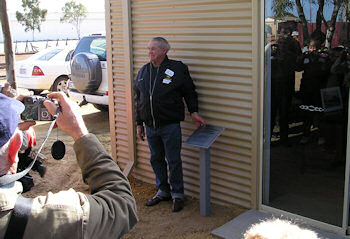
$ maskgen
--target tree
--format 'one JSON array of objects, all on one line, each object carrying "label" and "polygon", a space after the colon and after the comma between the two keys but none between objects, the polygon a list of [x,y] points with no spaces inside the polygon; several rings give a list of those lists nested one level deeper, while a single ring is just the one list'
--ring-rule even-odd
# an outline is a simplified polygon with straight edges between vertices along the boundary
[{"label": "tree", "polygon": [[6,70],[6,74],[7,80],[11,85],[13,89],[16,89],[16,83],[14,71],[14,55],[12,47],[12,40],[7,11],[6,0],[0,0],[0,17],[2,30],[4,38],[4,50],[5,56]]},{"label": "tree", "polygon": [[62,22],[66,22],[70,23],[74,25],[76,29],[78,38],[80,39],[80,26],[81,22],[85,19],[87,15],[86,16],[87,11],[84,5],[80,3],[78,4],[73,0],[69,2],[66,2],[64,7],[62,9],[64,15],[63,16],[60,20]]},{"label": "tree", "polygon": [[41,1],[37,0],[22,0],[22,6],[24,10],[24,14],[18,11],[16,11],[16,17],[18,22],[25,26],[25,30],[26,32],[30,30],[32,31],[32,37],[34,41],[34,31],[37,29],[40,33],[40,26],[42,22],[46,20],[47,10],[45,9],[40,9],[39,5]]},{"label": "tree", "polygon": [[[326,34],[325,38],[326,42],[325,46],[329,48],[331,47],[331,44],[335,30],[336,25],[336,21],[341,8],[346,4],[348,4],[348,0],[310,0],[309,3],[311,9],[311,5],[318,5],[318,9],[316,15],[316,28],[311,36],[320,39],[324,38],[322,31],[322,23],[324,23],[326,30]],[[310,39],[310,35],[308,31],[308,23],[305,16],[304,11],[303,1],[299,0],[295,0],[296,9],[300,19],[302,26],[304,41],[305,45],[309,43]],[[280,18],[286,15],[286,12],[293,10],[293,0],[273,0],[273,11],[276,16]],[[324,16],[323,12],[326,5],[334,5],[333,9],[331,19],[327,22]]]}]

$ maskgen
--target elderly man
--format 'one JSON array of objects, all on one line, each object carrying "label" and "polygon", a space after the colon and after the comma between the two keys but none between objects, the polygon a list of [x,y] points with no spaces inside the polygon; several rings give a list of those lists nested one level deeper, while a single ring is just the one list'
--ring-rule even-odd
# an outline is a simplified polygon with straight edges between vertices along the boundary
[{"label": "elderly man", "polygon": [[[144,126],[145,124],[147,139],[151,153],[150,161],[156,177],[156,184],[158,191],[155,196],[147,201],[146,206],[153,206],[162,201],[168,201],[172,196],[173,200],[172,212],[177,212],[183,209],[184,205],[184,188],[181,155],[181,134],[180,121],[184,121],[184,107],[183,98],[185,101],[189,112],[193,120],[197,126],[201,126],[205,125],[205,121],[198,113],[198,105],[197,94],[187,66],[180,61],[170,60],[167,56],[170,46],[166,39],[159,37],[155,37],[148,43],[148,53],[150,62],[144,65],[138,73],[134,87],[136,95],[136,101],[137,105],[136,110],[137,132],[138,137],[143,141],[144,135]],[[167,162],[169,167],[169,181],[168,183]],[[167,164],[165,160],[166,155]]]},{"label": "elderly man", "polygon": [[[44,196],[35,197],[25,208],[30,208],[26,219],[28,223],[18,223],[23,221],[15,211],[25,214],[22,207],[16,207],[19,200],[23,200],[21,183],[17,181],[0,186],[0,238],[7,238],[119,238],[131,229],[137,221],[135,200],[132,195],[129,183],[117,165],[107,153],[96,137],[88,132],[81,116],[77,112],[77,105],[70,102],[63,93],[52,93],[47,96],[57,101],[61,108],[61,112],[56,122],[59,128],[74,139],[74,148],[84,181],[89,184],[91,195],[86,195],[71,189],[54,193],[49,192]],[[18,161],[17,154],[22,142],[22,134],[18,126],[20,113],[25,109],[21,102],[0,94],[0,175],[15,174]],[[44,104],[51,114],[55,114],[57,106],[52,102],[45,100]],[[18,231],[22,231],[22,235],[18,235]],[[13,220],[18,222],[12,224]]]}]

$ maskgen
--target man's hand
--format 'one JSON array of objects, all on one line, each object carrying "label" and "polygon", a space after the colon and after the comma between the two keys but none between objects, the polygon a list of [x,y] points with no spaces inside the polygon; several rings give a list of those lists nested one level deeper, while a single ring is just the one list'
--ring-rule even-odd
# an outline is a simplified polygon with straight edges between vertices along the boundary
[{"label": "man's hand", "polygon": [[[75,141],[85,135],[89,133],[82,118],[79,112],[79,108],[77,104],[69,100],[66,95],[62,92],[54,92],[47,95],[47,97],[57,101],[61,108],[61,112],[60,112],[56,122],[58,127],[63,131],[71,136]],[[53,102],[49,101],[44,101],[44,105],[52,115],[56,115],[57,106]]]},{"label": "man's hand", "polygon": [[206,125],[206,123],[204,119],[196,112],[193,112],[191,115],[192,121],[195,122],[196,127],[201,127]]},{"label": "man's hand", "polygon": [[137,125],[137,135],[140,140],[144,141],[145,134],[144,127],[143,125]]}]

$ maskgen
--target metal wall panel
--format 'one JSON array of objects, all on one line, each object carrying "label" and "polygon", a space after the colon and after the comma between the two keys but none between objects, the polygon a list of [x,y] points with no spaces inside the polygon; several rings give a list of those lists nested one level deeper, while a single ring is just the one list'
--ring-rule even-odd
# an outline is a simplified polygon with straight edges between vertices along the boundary
[{"label": "metal wall panel", "polygon": [[122,0],[106,0],[106,19],[107,55],[107,61],[109,66],[108,71],[108,76],[110,80],[109,84],[109,88],[110,102],[110,116],[112,152],[113,157],[124,170],[134,159],[134,150],[133,146],[134,142],[132,122],[133,121],[130,96],[132,93],[130,88],[131,82],[128,70],[130,63],[130,57],[128,54],[128,48],[130,44],[128,41],[128,27],[130,18],[127,13],[128,11],[128,1]]},{"label": "metal wall panel", "polygon": [[[254,102],[253,65],[253,32],[252,0],[244,0],[216,1],[210,0],[131,0],[132,53],[134,78],[142,65],[148,62],[147,45],[151,37],[160,36],[167,38],[172,47],[169,53],[169,58],[180,60],[187,64],[198,91],[199,97],[200,114],[206,119],[208,124],[218,125],[227,128],[213,145],[211,149],[211,196],[212,202],[223,204],[236,204],[247,208],[252,207],[253,194],[252,175],[256,169],[252,169],[253,141],[252,131],[253,119],[255,112],[252,112]],[[116,53],[113,69],[115,90],[116,94],[115,101],[117,112],[115,121],[117,125],[116,130],[118,150],[118,161],[124,164],[128,161],[123,155],[127,155],[125,132],[124,106],[123,95],[118,93],[119,81],[123,81],[123,75],[122,70],[118,70],[119,60],[123,61],[123,56]],[[184,146],[182,152],[185,186],[185,194],[199,198],[199,150]],[[149,163],[149,150],[146,142],[137,141],[136,152],[136,162],[133,175],[137,178],[147,182],[154,183],[154,175]],[[182,123],[183,141],[196,129],[187,114],[186,121]],[[114,27],[113,32],[114,38],[113,45],[115,51],[119,50],[120,45],[117,41],[119,37],[118,27]],[[112,23],[118,25],[118,18],[112,18]],[[117,5],[114,9],[118,17]]]}]

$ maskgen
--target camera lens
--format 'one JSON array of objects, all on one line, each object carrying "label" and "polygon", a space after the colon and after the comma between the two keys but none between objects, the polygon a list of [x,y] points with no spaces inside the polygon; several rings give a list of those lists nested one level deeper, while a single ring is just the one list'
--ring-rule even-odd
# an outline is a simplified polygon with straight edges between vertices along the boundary
[{"label": "camera lens", "polygon": [[49,113],[46,111],[42,111],[41,115],[43,119],[48,119],[49,117]]}]

